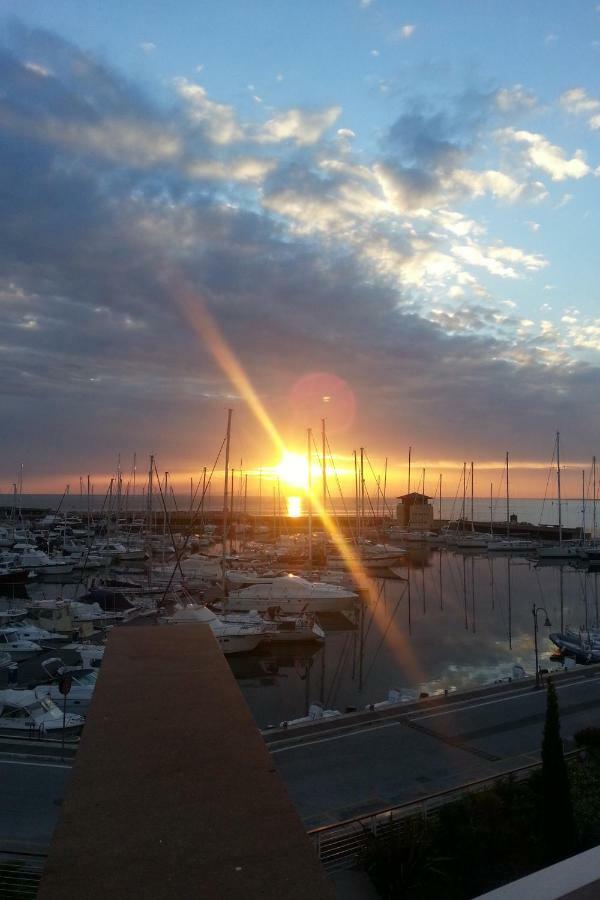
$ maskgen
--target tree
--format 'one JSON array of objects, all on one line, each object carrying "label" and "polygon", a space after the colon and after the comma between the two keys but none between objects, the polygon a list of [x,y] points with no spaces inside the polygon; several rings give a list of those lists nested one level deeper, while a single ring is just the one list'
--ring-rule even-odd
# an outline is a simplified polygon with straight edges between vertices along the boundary
[{"label": "tree", "polygon": [[575,828],[568,775],[560,732],[560,721],[557,694],[551,679],[547,681],[547,705],[542,747],[542,774],[541,781],[542,795],[541,812],[546,860],[550,864],[570,855],[575,850]]}]

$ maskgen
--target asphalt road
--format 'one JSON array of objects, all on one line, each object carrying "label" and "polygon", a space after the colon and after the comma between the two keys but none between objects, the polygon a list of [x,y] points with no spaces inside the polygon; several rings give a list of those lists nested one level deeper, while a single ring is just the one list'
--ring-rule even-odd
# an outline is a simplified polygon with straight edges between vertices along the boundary
[{"label": "asphalt road", "polygon": [[33,759],[20,759],[3,756],[0,760],[0,850],[29,850],[33,852],[46,852],[60,812],[60,808],[71,766],[58,760],[51,762]]},{"label": "asphalt road", "polygon": [[[501,695],[484,695],[461,701],[451,701],[445,706],[410,711],[355,727],[342,719],[338,730],[319,733],[314,728],[301,739],[293,732],[267,736],[277,767],[306,826],[313,827],[342,820],[412,800],[538,760],[545,715],[546,691],[515,689]],[[600,725],[600,676],[557,683],[563,739],[588,725]]]}]

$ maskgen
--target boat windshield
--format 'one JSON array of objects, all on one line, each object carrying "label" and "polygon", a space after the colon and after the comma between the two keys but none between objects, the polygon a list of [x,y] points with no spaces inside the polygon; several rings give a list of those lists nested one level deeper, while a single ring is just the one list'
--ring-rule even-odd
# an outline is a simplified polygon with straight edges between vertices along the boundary
[{"label": "boat windshield", "polygon": [[38,714],[43,712],[55,719],[61,718],[62,714],[56,704],[48,697],[44,697],[39,702],[32,705],[29,709],[32,715]]},{"label": "boat windshield", "polygon": [[98,675],[98,671],[92,671],[88,672],[85,672],[81,674],[77,674],[73,673],[73,679],[78,685],[87,686],[94,686],[96,683]]}]

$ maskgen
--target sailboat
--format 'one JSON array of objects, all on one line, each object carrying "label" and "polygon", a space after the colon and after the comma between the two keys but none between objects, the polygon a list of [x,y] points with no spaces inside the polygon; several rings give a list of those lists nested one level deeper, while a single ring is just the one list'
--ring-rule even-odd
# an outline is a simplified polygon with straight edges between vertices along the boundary
[{"label": "sailboat", "polygon": [[556,435],[556,467],[557,489],[558,519],[559,540],[558,544],[542,547],[538,547],[537,554],[539,558],[563,559],[578,558],[580,549],[577,544],[570,542],[563,542],[562,531],[562,515],[561,482],[560,447],[560,434],[557,430]]}]

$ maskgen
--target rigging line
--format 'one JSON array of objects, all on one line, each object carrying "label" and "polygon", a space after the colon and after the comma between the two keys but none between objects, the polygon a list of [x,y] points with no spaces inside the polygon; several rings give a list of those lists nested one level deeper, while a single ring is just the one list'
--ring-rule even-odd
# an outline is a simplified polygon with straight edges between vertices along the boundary
[{"label": "rigging line", "polygon": [[371,613],[367,628],[364,635],[364,640],[366,641],[376,613],[380,600],[383,595],[385,587],[385,579],[381,579],[381,584],[379,588],[378,595],[374,606]]},{"label": "rigging line", "polygon": [[497,510],[501,497],[504,502],[504,494],[503,489],[505,481],[505,470],[503,467],[500,482],[496,494],[495,498],[492,505],[494,519],[496,515]]},{"label": "rigging line", "polygon": [[461,470],[461,472],[457,486],[456,491],[452,504],[450,512],[449,521],[449,525],[454,519],[454,512],[463,478],[463,474]]},{"label": "rigging line", "polygon": [[[367,452],[365,450],[365,456],[371,472],[372,477],[377,485],[377,479],[369,457]],[[387,502],[387,499],[385,499],[384,506],[387,510],[389,514],[393,517],[392,511]],[[379,485],[377,490],[380,491]],[[384,514],[385,516],[385,509]]]},{"label": "rigging line", "polygon": [[544,511],[547,498],[550,480],[553,472],[553,466],[555,461],[556,449],[556,442],[553,447],[553,451],[551,460],[549,465],[546,484],[542,506],[540,511],[539,520],[538,524],[541,525],[543,521]]},{"label": "rigging line", "polygon": [[178,567],[181,570],[180,562],[189,542],[199,514],[202,502],[207,492],[213,476],[216,467],[226,442],[226,437],[224,437],[211,471],[209,477],[206,481],[200,502],[196,510],[190,518],[189,530],[180,549],[175,551],[175,560],[172,572],[162,597],[161,605],[164,604],[167,593],[170,589]]},{"label": "rigging line", "polygon": [[[173,548],[174,553],[177,554],[177,550],[171,525],[170,518],[167,514],[166,500],[164,496],[159,473],[156,465],[156,461],[154,459],[154,467],[157,478],[159,493],[163,509],[163,519],[168,526],[169,535]],[[181,568],[180,561],[178,558],[175,565],[179,567],[179,569],[183,579],[184,574]],[[165,595],[163,595],[163,603],[164,599]]]},{"label": "rigging line", "polygon": [[[81,570],[80,578],[76,586],[75,594],[77,595],[77,591],[79,587],[83,585],[83,579],[85,575],[85,571],[88,559],[92,549],[92,541],[88,545],[85,558]],[[104,511],[105,505],[108,497],[109,487],[105,494],[103,502],[100,511],[100,516]],[[88,576],[90,574],[88,571]],[[88,537],[89,540],[89,534]]]},{"label": "rigging line", "polygon": [[399,597],[395,607],[389,618],[388,623],[381,638],[380,642],[375,652],[370,666],[363,680],[363,685],[366,685],[372,670],[377,660],[378,655],[384,642],[392,622],[397,612],[401,602],[407,590],[407,584],[405,584],[402,592]]},{"label": "rigging line", "polygon": [[[348,511],[335,465],[332,453],[327,436],[326,437],[326,441],[327,449],[336,481],[339,493],[342,503],[347,523],[350,519]],[[332,508],[333,506],[333,499],[330,494],[330,498],[332,501]],[[336,515],[334,509],[334,517]],[[329,494],[329,487],[328,492]]]}]

